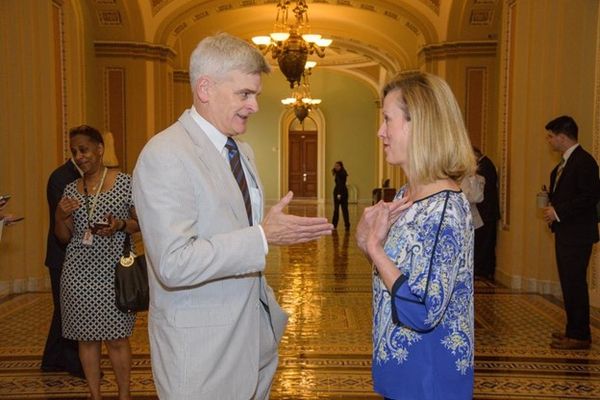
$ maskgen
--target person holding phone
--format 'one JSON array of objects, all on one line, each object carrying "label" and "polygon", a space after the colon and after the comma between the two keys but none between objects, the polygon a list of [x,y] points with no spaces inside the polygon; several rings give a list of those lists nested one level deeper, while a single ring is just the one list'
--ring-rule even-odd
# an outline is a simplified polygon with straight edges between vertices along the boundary
[{"label": "person holding phone", "polygon": [[18,217],[14,216],[11,214],[3,214],[2,212],[5,207],[6,207],[8,202],[11,197],[12,196],[7,194],[5,195],[0,195],[0,223],[1,221],[4,226],[9,226],[24,219],[24,217]]},{"label": "person holding phone", "polygon": [[332,172],[335,180],[334,193],[333,191],[334,199],[334,211],[332,221],[334,228],[337,228],[339,217],[339,210],[341,206],[344,224],[346,230],[350,230],[350,225],[348,207],[348,190],[346,184],[348,174],[344,166],[342,161],[337,161],[334,165]]},{"label": "person holding phone", "polygon": [[3,211],[5,208],[7,204],[9,199],[10,199],[10,195],[4,195],[0,196],[0,220],[4,220],[5,216],[3,213]]},{"label": "person holding phone", "polygon": [[127,235],[137,232],[139,228],[131,194],[131,179],[129,175],[105,167],[102,162],[104,144],[102,136],[98,130],[85,124],[70,130],[70,146],[73,159],[83,173],[82,177],[67,185],[56,210],[55,221],[55,234],[62,243],[68,243],[60,284],[62,315],[62,331],[64,338],[79,341],[79,355],[92,399],[100,399],[100,362],[102,341],[106,344],[117,382],[120,400],[130,400],[129,382],[131,365],[131,351],[128,337],[132,334],[136,317],[135,313],[124,313],[117,309],[115,302],[114,274],[115,266],[122,254],[125,239]]}]

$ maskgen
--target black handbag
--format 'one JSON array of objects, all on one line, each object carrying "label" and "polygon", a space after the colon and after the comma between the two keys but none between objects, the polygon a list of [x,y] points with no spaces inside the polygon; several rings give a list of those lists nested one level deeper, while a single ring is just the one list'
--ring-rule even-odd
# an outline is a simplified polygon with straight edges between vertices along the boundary
[{"label": "black handbag", "polygon": [[131,250],[131,241],[129,233],[124,242],[123,254],[116,266],[115,273],[115,285],[116,305],[119,310],[126,313],[148,310],[149,304],[149,292],[147,270],[146,260],[144,255],[140,255],[136,256]]}]

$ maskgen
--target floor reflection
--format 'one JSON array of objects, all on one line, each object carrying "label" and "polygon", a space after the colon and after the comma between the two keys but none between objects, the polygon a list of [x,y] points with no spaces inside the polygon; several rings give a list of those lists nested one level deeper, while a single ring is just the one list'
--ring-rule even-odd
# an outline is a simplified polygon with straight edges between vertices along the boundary
[{"label": "floor reflection", "polygon": [[[337,230],[332,233],[333,249],[332,265],[335,277],[337,282],[345,281],[347,276],[348,262],[348,249],[350,234],[348,230],[344,230],[339,234]],[[342,237],[340,241],[340,236]]]}]

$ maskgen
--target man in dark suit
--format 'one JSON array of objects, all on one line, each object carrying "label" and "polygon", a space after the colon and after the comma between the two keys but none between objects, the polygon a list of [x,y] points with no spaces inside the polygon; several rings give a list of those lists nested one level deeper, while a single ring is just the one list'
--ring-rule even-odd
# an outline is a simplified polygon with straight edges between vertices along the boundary
[{"label": "man in dark suit", "polygon": [[54,312],[43,355],[41,368],[43,372],[65,371],[75,376],[84,377],[78,353],[78,346],[76,341],[69,340],[62,337],[62,330],[60,300],[60,283],[62,268],[65,256],[65,248],[59,241],[54,233],[55,219],[55,210],[61,198],[66,185],[80,177],[80,173],[72,160],[68,161],[57,169],[50,175],[47,185],[47,198],[49,209],[49,229],[47,239],[47,248],[45,264],[49,269],[53,299]]},{"label": "man in dark suit", "polygon": [[588,289],[586,275],[593,244],[599,240],[596,210],[596,204],[600,198],[600,182],[598,165],[592,156],[578,144],[578,128],[576,122],[570,116],[561,116],[549,122],[544,128],[548,131],[547,139],[553,149],[562,153],[561,162],[551,171],[549,196],[550,205],[543,210],[544,217],[555,236],[555,244],[556,258],[567,320],[565,332],[553,332],[551,347],[555,349],[589,349],[591,344]]},{"label": "man in dark suit", "polygon": [[478,210],[483,222],[483,226],[475,230],[474,261],[474,271],[476,276],[481,276],[493,281],[496,267],[496,256],[495,251],[497,235],[497,224],[500,217],[497,170],[493,163],[487,156],[483,155],[480,149],[473,147],[474,152],[477,159],[477,173],[485,178],[484,193],[484,197],[482,202],[476,204]]}]

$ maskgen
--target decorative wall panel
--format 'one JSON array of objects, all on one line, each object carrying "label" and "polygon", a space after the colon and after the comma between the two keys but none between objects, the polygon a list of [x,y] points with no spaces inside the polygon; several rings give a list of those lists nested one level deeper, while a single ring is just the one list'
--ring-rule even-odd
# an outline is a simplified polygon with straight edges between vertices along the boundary
[{"label": "decorative wall panel", "polygon": [[105,72],[105,129],[113,133],[115,145],[115,152],[120,163],[121,170],[127,171],[126,148],[126,121],[125,94],[125,70],[121,68],[107,68]]},{"label": "decorative wall panel", "polygon": [[514,27],[516,23],[516,1],[510,1],[507,5],[507,16],[504,28],[506,33],[504,35],[505,41],[504,45],[505,51],[503,63],[504,67],[503,95],[503,104],[501,140],[501,155],[502,159],[500,169],[500,201],[503,229],[508,229],[510,224],[510,162],[512,123],[511,119],[512,103],[512,91],[514,67],[513,65],[515,46],[515,42]]},{"label": "decorative wall panel", "polygon": [[487,92],[487,68],[483,67],[478,67],[474,68],[467,68],[466,73],[466,101],[465,120],[468,133],[473,145],[483,148],[487,124],[487,104],[486,100]]},{"label": "decorative wall panel", "polygon": [[57,142],[56,150],[58,154],[58,159],[61,160],[69,157],[69,146],[66,123],[65,83],[64,56],[64,41],[63,14],[62,5],[54,2],[52,7],[53,31],[53,35],[57,40],[53,40],[54,66],[54,81],[56,86],[55,91],[55,116],[56,120],[55,127]]}]

